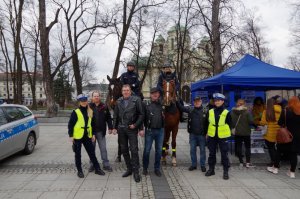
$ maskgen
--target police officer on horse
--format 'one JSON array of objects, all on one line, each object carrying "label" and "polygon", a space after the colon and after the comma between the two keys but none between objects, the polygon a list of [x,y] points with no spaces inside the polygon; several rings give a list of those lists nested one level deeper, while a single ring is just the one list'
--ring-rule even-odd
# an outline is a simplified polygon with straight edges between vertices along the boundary
[{"label": "police officer on horse", "polygon": [[163,70],[160,75],[158,79],[157,89],[158,88],[160,90],[161,96],[163,92],[163,80],[166,80],[168,82],[172,80],[175,82],[176,93],[178,97],[178,93],[180,88],[180,84],[177,77],[175,71],[173,74],[172,71],[172,67],[171,63],[167,62],[163,65]]},{"label": "police officer on horse", "polygon": [[125,72],[121,75],[120,80],[122,84],[122,85],[126,85],[126,84],[130,85],[132,92],[133,92],[132,95],[139,96],[141,97],[140,87],[140,83],[138,74],[135,72],[134,71],[136,66],[135,63],[136,62],[130,61],[127,64],[127,72]]}]

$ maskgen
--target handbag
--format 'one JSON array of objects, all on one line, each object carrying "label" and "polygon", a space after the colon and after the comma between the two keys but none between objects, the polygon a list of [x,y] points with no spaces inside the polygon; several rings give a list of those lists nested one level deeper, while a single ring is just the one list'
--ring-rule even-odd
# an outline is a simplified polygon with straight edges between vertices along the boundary
[{"label": "handbag", "polygon": [[286,108],[285,110],[285,122],[284,126],[280,128],[277,132],[276,139],[277,143],[282,144],[284,144],[292,142],[293,138],[293,137],[290,131],[287,129],[286,124]]},{"label": "handbag", "polygon": [[236,123],[235,127],[232,129],[231,130],[232,135],[235,135],[236,131],[236,128],[240,119],[241,115],[242,114],[240,114]]}]

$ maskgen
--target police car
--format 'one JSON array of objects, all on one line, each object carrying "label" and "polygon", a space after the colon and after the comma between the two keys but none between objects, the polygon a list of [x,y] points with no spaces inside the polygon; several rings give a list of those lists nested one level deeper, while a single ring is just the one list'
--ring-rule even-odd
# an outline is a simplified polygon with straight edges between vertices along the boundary
[{"label": "police car", "polygon": [[26,154],[30,154],[33,152],[39,136],[39,126],[37,121],[33,114],[27,107],[22,105],[8,104],[1,104],[0,107],[0,160],[1,160],[17,152],[22,151]]}]

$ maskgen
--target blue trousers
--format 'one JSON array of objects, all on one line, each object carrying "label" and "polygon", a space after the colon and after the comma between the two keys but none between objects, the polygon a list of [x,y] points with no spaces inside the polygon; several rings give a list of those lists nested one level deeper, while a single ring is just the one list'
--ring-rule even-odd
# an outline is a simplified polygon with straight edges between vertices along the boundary
[{"label": "blue trousers", "polygon": [[206,152],[205,148],[206,140],[205,136],[201,135],[198,135],[190,133],[189,136],[190,150],[190,154],[193,168],[197,166],[197,146],[199,146],[200,150],[200,165],[201,167],[205,167],[206,156]]},{"label": "blue trousers", "polygon": [[164,133],[163,128],[158,128],[160,129],[147,129],[145,135],[145,144],[143,156],[143,168],[148,170],[150,153],[152,146],[154,140],[155,143],[155,159],[154,168],[155,170],[159,170],[160,168],[160,162],[162,154],[162,148],[164,136]]}]

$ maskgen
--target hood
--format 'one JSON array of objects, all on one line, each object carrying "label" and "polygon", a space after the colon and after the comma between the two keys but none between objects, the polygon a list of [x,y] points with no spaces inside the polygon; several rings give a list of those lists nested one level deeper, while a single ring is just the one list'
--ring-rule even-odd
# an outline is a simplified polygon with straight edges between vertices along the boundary
[{"label": "hood", "polygon": [[234,107],[232,110],[233,112],[239,114],[247,111],[249,109],[245,106],[241,106],[237,107]]}]

